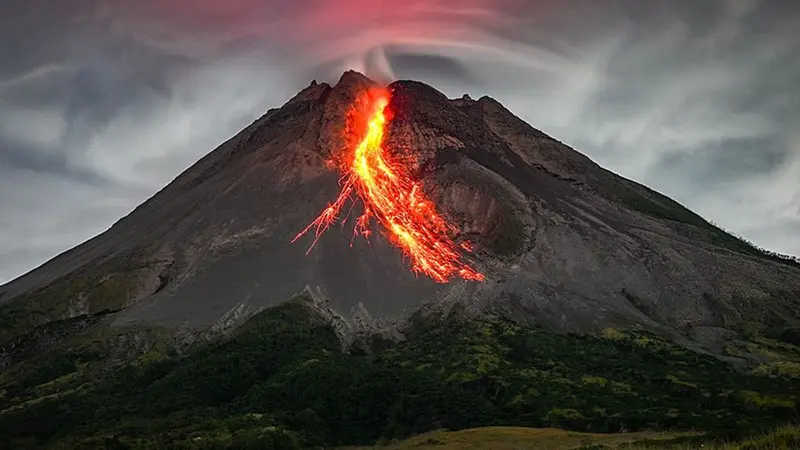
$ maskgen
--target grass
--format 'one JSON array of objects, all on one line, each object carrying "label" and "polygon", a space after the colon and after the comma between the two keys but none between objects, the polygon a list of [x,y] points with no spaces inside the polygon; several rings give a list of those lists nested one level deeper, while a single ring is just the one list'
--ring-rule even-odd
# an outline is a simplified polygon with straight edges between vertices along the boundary
[{"label": "grass", "polygon": [[697,435],[696,433],[641,432],[608,434],[575,432],[554,428],[496,427],[484,427],[457,431],[439,430],[417,436],[403,441],[381,445],[364,447],[343,447],[339,450],[363,450],[377,448],[389,450],[424,449],[451,450],[459,449],[514,450],[533,449],[564,450],[603,445],[612,448],[645,440],[653,442],[670,440]]},{"label": "grass", "polygon": [[458,450],[462,449],[479,450],[534,450],[538,449],[567,450],[619,449],[634,450],[685,450],[692,449],[715,450],[790,450],[800,448],[800,426],[784,426],[759,436],[735,442],[723,442],[705,441],[703,434],[690,432],[660,432],[646,431],[631,433],[613,433],[609,434],[573,432],[555,428],[495,427],[474,428],[457,431],[437,430],[404,440],[370,446],[350,447],[339,447],[338,450],[362,450],[373,449],[396,450]]}]

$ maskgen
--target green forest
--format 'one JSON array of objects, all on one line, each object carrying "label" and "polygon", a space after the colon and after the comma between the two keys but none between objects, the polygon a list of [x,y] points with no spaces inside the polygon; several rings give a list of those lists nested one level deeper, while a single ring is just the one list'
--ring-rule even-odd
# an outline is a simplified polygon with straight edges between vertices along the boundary
[{"label": "green forest", "polygon": [[602,336],[562,335],[497,318],[473,319],[453,312],[446,319],[415,317],[402,342],[375,337],[359,340],[344,350],[335,330],[300,297],[254,316],[231,336],[197,344],[179,353],[166,340],[132,360],[117,359],[108,338],[90,328],[55,350],[12,366],[0,375],[0,448],[219,449],[289,449],[385,443],[436,430],[459,430],[491,426],[518,427],[550,427],[593,433],[652,430],[692,430],[707,438],[734,439],[800,420],[800,381],[792,371],[768,370],[744,373],[711,356],[692,352],[645,332],[606,329]]}]

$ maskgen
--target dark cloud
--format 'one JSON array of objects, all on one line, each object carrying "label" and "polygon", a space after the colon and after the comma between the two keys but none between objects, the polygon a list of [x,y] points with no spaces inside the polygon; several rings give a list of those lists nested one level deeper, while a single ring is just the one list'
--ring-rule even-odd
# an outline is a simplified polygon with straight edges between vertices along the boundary
[{"label": "dark cloud", "polygon": [[800,255],[800,111],[800,4],[763,0],[657,0],[645,2],[633,0],[500,0],[406,1],[401,4],[369,0],[226,0],[79,0],[53,3],[42,0],[5,0],[0,25],[0,129],[0,281],[11,278],[108,227],[185,168],[267,110],[284,102],[313,78],[334,81],[346,67],[384,78],[411,78],[429,82],[452,97],[466,93],[495,97],[528,122],[575,147],[610,169],[662,191],[728,229],[769,248]]},{"label": "dark cloud", "polygon": [[[728,180],[741,180],[742,178],[763,176],[774,172],[787,164],[794,155],[792,150],[785,146],[783,142],[770,136],[762,136],[754,138],[730,139],[720,138],[718,142],[708,144],[702,149],[688,149],[685,153],[667,154],[653,164],[660,169],[660,174],[667,174],[666,180],[674,179],[675,174],[681,174],[687,184],[712,188],[714,183],[724,182]],[[714,169],[714,177],[707,177],[709,167]],[[659,173],[652,176],[658,177]]]},{"label": "dark cloud", "polygon": [[45,152],[14,142],[0,142],[0,166],[4,172],[14,171],[31,172],[36,172],[57,177],[63,177],[79,183],[84,183],[100,185],[108,183],[108,181],[92,171],[72,166],[64,153]]},{"label": "dark cloud", "polygon": [[406,52],[396,52],[388,51],[386,56],[396,74],[401,74],[410,79],[425,79],[436,78],[449,81],[449,83],[475,87],[479,87],[483,84],[480,79],[474,76],[468,68],[459,60],[445,56],[432,54],[418,54]]}]

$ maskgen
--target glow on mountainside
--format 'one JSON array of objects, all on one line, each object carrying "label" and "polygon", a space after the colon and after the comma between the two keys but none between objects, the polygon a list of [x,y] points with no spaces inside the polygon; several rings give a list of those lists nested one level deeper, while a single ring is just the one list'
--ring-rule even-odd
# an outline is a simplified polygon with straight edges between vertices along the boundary
[{"label": "glow on mountainside", "polygon": [[[353,150],[345,159],[340,195],[319,216],[295,237],[292,242],[296,241],[311,229],[315,227],[315,239],[310,248],[309,253],[321,236],[336,220],[342,208],[355,191],[364,204],[364,213],[355,221],[354,236],[361,235],[368,239],[370,234],[370,219],[374,217],[385,230],[385,234],[392,243],[400,248],[411,261],[411,269],[416,273],[423,273],[438,282],[446,282],[456,276],[473,281],[482,281],[484,276],[462,261],[462,255],[451,236],[458,230],[438,214],[433,204],[425,195],[419,182],[414,180],[408,168],[394,159],[383,147],[384,132],[392,114],[388,107],[390,93],[385,89],[374,89],[364,94],[362,101],[366,102],[368,117],[358,117],[358,108],[352,108],[356,119],[366,123],[366,131]],[[471,251],[471,245],[466,242],[459,247],[466,251]]]}]

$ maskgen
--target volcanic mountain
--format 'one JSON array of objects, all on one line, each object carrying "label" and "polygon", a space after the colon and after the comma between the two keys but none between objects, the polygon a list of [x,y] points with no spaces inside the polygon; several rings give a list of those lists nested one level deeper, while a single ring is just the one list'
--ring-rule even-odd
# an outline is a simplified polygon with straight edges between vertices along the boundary
[{"label": "volcanic mountain", "polygon": [[335,201],[343,188],[340,154],[354,146],[346,130],[353,103],[377,84],[357,72],[346,72],[335,86],[313,82],[280,108],[273,109],[177,177],[169,185],[103,233],[0,288],[4,327],[2,341],[49,321],[102,314],[110,326],[146,324],[193,332],[230,330],[259,311],[306,291],[315,299],[315,305],[337,323],[343,337],[372,332],[396,332],[413,313],[446,313],[456,306],[470,314],[493,314],[559,331],[597,333],[607,327],[642,327],[720,353],[724,342],[746,327],[788,328],[800,320],[800,263],[765,253],[732,236],[668,198],[598,166],[587,157],[528,125],[490,97],[450,99],[430,86],[414,81],[397,81],[388,86],[390,119],[385,125],[382,147],[405,167],[423,197],[452,228],[449,235],[464,264],[481,277],[451,277],[444,283],[412,270],[415,260],[398,244],[374,210],[362,226],[362,236],[352,230],[367,205],[354,194],[310,250],[316,232],[294,238]]}]

